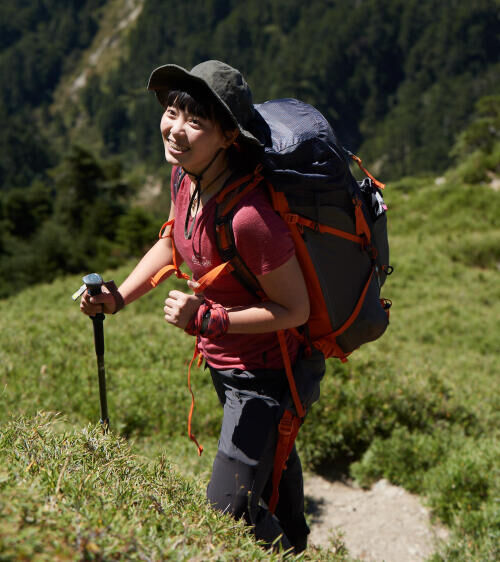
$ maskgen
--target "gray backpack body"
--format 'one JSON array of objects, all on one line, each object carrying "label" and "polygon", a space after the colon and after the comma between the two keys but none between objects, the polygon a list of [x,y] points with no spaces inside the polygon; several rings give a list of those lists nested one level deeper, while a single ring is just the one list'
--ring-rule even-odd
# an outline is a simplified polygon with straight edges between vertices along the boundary
[{"label": "gray backpack body", "polygon": [[[356,158],[340,146],[330,125],[319,111],[306,103],[293,99],[278,99],[255,105],[257,116],[252,131],[264,144],[263,174],[268,185],[273,206],[289,225],[295,240],[296,250],[308,287],[311,304],[311,316],[303,331],[313,345],[322,351],[325,357],[335,356],[345,361],[346,356],[361,345],[380,337],[388,326],[390,301],[381,298],[380,290],[390,272],[386,209],[377,180],[371,176],[357,182],[349,169],[348,156]],[[231,227],[231,213],[223,214],[228,199],[235,196],[246,186],[242,185],[229,194],[219,206],[217,219],[218,229],[217,240],[222,259],[234,262],[233,274],[252,292],[259,294],[259,285],[242,263],[233,244],[228,245],[227,240],[234,240]]]}]

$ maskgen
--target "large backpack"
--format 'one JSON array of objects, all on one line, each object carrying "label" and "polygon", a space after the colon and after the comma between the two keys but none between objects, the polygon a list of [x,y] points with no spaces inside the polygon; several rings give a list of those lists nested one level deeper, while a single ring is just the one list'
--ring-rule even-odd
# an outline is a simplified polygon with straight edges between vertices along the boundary
[{"label": "large backpack", "polygon": [[[380,338],[387,326],[390,301],[380,298],[380,290],[390,272],[386,209],[380,190],[381,184],[370,175],[358,183],[352,175],[344,149],[340,146],[330,125],[319,111],[306,103],[293,99],[278,99],[255,106],[259,116],[255,133],[265,144],[265,156],[262,173],[274,208],[288,224],[295,242],[296,252],[307,283],[311,307],[310,317],[302,332],[303,336],[326,357],[337,357],[344,362],[350,353],[365,343]],[[232,263],[233,273],[250,292],[261,295],[260,285],[238,255],[232,231],[232,215],[236,204],[248,190],[248,182],[229,186],[217,197],[216,236],[218,248],[223,261]]]},{"label": "large backpack", "polygon": [[[380,290],[390,272],[386,209],[380,189],[384,187],[363,168],[359,159],[340,146],[330,125],[319,111],[306,103],[293,99],[278,99],[256,105],[256,120],[252,131],[265,145],[265,155],[261,166],[252,173],[225,187],[216,197],[216,240],[223,264],[199,280],[201,290],[220,274],[230,272],[253,294],[265,298],[257,280],[244,263],[236,248],[232,228],[232,218],[238,202],[253,188],[265,181],[273,207],[288,224],[295,244],[296,254],[305,277],[312,311],[306,325],[292,330],[307,348],[313,347],[321,351],[326,358],[335,357],[345,362],[348,355],[363,344],[378,339],[388,327],[390,301],[380,297]],[[278,336],[293,403],[285,412],[279,424],[279,436],[273,472],[273,493],[268,509],[274,512],[278,501],[278,487],[282,472],[306,413],[297,390],[286,346],[284,333],[280,331]],[[162,269],[151,281],[154,287],[170,272],[181,274],[175,262],[176,251],[174,246],[174,265]],[[356,181],[349,168],[348,157],[355,159],[367,177],[360,182]],[[179,173],[174,185],[174,193],[183,179]]]}]

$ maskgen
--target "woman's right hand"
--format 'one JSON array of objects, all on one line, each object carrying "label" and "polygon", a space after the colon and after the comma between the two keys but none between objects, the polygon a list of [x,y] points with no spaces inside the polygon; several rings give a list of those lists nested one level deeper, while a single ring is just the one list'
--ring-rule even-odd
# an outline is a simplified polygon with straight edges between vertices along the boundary
[{"label": "woman's right hand", "polygon": [[114,298],[103,284],[101,293],[91,297],[87,290],[84,292],[81,298],[80,305],[80,311],[89,316],[94,316],[98,313],[112,314],[116,308],[116,304]]}]

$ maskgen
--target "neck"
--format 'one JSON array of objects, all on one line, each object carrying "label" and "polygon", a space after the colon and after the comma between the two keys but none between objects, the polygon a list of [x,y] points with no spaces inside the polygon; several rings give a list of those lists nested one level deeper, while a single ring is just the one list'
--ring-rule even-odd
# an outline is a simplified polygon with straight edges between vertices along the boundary
[{"label": "neck", "polygon": [[216,187],[220,182],[219,180],[224,178],[226,172],[229,168],[227,157],[226,158],[225,150],[216,156],[212,163],[211,163],[199,174],[185,170],[191,181],[192,189],[194,188],[199,180],[201,194]]}]

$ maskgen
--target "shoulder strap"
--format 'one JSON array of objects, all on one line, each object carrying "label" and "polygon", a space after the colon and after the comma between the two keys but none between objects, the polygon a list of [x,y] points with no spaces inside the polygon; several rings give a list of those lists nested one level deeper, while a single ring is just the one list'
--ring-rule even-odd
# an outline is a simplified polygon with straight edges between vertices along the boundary
[{"label": "shoulder strap", "polygon": [[249,269],[240,255],[236,247],[232,222],[234,215],[234,209],[244,196],[257,186],[263,179],[260,173],[260,166],[254,172],[254,173],[239,179],[225,187],[221,193],[217,196],[216,202],[215,232],[217,247],[220,255],[223,262],[229,262],[232,266],[232,274],[243,286],[247,290],[252,294],[263,300],[267,298],[254,274]]}]

